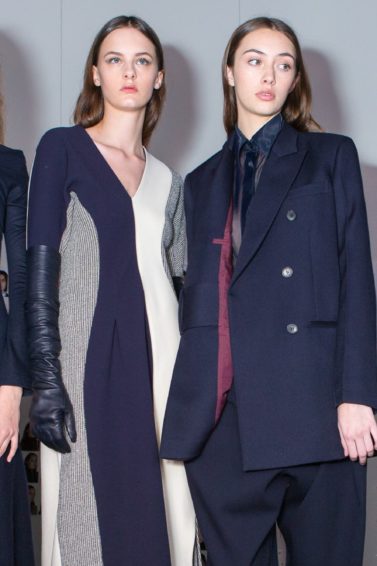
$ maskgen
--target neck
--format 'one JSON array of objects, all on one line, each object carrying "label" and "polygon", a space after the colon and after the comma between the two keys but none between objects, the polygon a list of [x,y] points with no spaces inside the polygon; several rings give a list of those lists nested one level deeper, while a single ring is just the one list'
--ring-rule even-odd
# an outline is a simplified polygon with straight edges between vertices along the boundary
[{"label": "neck", "polygon": [[145,108],[141,111],[118,111],[113,109],[111,112],[105,110],[104,117],[98,124],[89,129],[94,140],[100,143],[122,149],[127,155],[137,155],[144,156],[142,141],[142,130],[144,122],[145,112]]},{"label": "neck", "polygon": [[238,119],[237,126],[249,141],[256,133],[259,130],[268,122],[277,115],[269,116],[243,116],[239,114]]}]

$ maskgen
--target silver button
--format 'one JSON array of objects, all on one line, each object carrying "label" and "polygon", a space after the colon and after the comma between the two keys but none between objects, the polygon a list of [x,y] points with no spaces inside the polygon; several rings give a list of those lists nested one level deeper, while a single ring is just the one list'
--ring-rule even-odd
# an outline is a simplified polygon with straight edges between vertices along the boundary
[{"label": "silver button", "polygon": [[284,278],[288,278],[292,277],[293,273],[293,269],[291,267],[287,266],[282,269],[282,275]]},{"label": "silver button", "polygon": [[253,166],[253,161],[251,160],[248,161],[248,166],[251,167]]},{"label": "silver button", "polygon": [[286,216],[289,221],[293,221],[295,220],[297,216],[295,211],[292,209],[287,211]]},{"label": "silver button", "polygon": [[297,333],[298,331],[298,326],[295,324],[289,324],[288,323],[287,328],[288,333],[293,334]]}]

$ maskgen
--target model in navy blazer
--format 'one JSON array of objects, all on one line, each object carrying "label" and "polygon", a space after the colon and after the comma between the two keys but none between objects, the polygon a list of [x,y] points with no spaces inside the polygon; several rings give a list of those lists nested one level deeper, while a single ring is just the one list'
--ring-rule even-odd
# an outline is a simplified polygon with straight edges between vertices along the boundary
[{"label": "model in navy blazer", "polygon": [[[362,561],[365,514],[365,469],[362,465],[377,445],[377,429],[372,409],[377,407],[375,294],[366,213],[359,163],[354,143],[347,137],[307,130],[316,125],[309,112],[310,90],[297,38],[292,29],[278,19],[258,18],[241,25],[232,36],[224,56],[225,125],[230,138],[219,152],[186,177],[185,202],[188,246],[188,267],[180,303],[181,339],[166,412],[161,449],[162,458],[184,459],[194,502],[213,566],[255,565],[259,550],[278,522],[286,538],[291,565],[358,566]],[[241,181],[244,200],[251,183],[255,193],[247,209],[239,251],[235,247],[236,191]],[[285,119],[269,151],[265,154],[259,139],[267,136],[268,123],[281,113]],[[233,130],[245,140],[246,153],[234,154]],[[245,167],[255,167],[254,181],[248,182]],[[329,537],[334,521],[337,525],[337,538]],[[253,166],[252,150],[259,156]]]},{"label": "model in navy blazer", "polygon": [[[244,470],[259,469],[338,459],[344,456],[337,425],[336,406],[343,402],[356,403],[377,407],[375,343],[375,302],[367,223],[358,159],[353,142],[342,136],[319,133],[302,133],[284,124],[262,173],[257,192],[250,207],[241,250],[227,291],[232,356],[237,396]],[[215,424],[216,407],[224,401],[232,376],[225,379],[221,374],[219,344],[222,327],[219,319],[222,252],[227,243],[226,224],[231,198],[234,157],[227,142],[223,149],[187,177],[185,188],[185,200],[188,236],[188,269],[180,304],[181,344],[177,359],[164,430],[163,455],[187,460],[198,456]],[[284,277],[283,269],[292,267],[292,276]],[[226,250],[230,264],[231,246]]]}]

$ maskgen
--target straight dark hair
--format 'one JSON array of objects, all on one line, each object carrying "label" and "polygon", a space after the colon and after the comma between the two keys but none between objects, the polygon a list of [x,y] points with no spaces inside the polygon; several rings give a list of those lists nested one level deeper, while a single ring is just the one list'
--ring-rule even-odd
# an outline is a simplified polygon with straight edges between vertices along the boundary
[{"label": "straight dark hair", "polygon": [[[96,36],[89,52],[84,70],[83,87],[77,101],[73,116],[74,122],[86,128],[96,125],[102,120],[104,113],[104,102],[102,92],[100,87],[94,85],[93,78],[93,66],[97,66],[99,52],[103,41],[109,34],[115,30],[123,28],[132,28],[139,31],[152,42],[155,48],[157,60],[158,71],[164,71],[164,59],[162,47],[159,38],[152,28],[143,20],[135,16],[126,16],[122,15],[114,18],[107,22],[101,29]],[[153,94],[147,105],[143,127],[142,136],[143,145],[147,145],[161,113],[166,93],[165,80],[159,89],[154,89]]]},{"label": "straight dark hair", "polygon": [[238,116],[236,99],[234,87],[229,85],[227,75],[227,67],[233,68],[235,53],[243,38],[251,32],[264,28],[283,33],[292,43],[295,49],[296,59],[296,73],[297,81],[293,90],[288,96],[282,108],[282,115],[287,122],[299,131],[321,130],[321,128],[311,115],[311,104],[312,100],[310,82],[304,64],[302,53],[298,39],[293,29],[281,20],[273,18],[263,17],[258,17],[249,20],[239,26],[233,33],[226,47],[222,64],[222,76],[224,99],[223,119],[225,129],[228,135],[232,132],[237,123]]},{"label": "straight dark hair", "polygon": [[4,142],[4,129],[3,110],[3,99],[1,93],[0,94],[0,144],[3,144]]}]

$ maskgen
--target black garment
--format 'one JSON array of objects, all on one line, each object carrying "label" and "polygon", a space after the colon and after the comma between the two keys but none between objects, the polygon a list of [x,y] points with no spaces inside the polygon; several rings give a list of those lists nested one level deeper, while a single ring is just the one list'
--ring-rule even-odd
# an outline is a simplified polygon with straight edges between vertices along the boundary
[{"label": "black garment", "polygon": [[278,114],[257,131],[249,141],[237,126],[229,139],[230,148],[234,155],[234,165],[235,171],[233,193],[233,219],[232,234],[234,258],[238,257],[238,254],[246,221],[246,216],[249,205],[255,193],[262,170],[274,142],[281,129],[283,122],[281,114]]},{"label": "black garment", "polygon": [[3,296],[0,297],[0,385],[15,385],[30,389],[30,380],[27,370],[27,356],[25,315],[24,311],[25,299],[26,266],[25,261],[25,230],[26,220],[27,186],[28,180],[24,157],[21,152],[0,146],[0,244],[4,234],[6,244],[9,276],[8,290],[10,302],[10,311],[8,316],[4,303]]},{"label": "black garment", "polygon": [[234,392],[232,390],[220,420],[199,458],[186,462],[186,471],[200,527],[208,552],[208,566],[270,566],[276,559],[273,548],[276,521],[279,526],[287,544],[287,563],[291,566],[362,566],[366,500],[366,467],[349,460],[345,460],[246,472],[242,470],[242,459]]},{"label": "black garment", "polygon": [[30,523],[30,506],[28,502],[28,498],[26,480],[24,467],[20,451],[18,449],[11,463],[6,462],[6,455],[0,459],[0,566],[34,566],[34,559]]},{"label": "black garment", "polygon": [[61,350],[61,344],[58,325],[59,311],[59,281],[61,261],[59,252],[48,246],[41,245],[30,248],[27,253],[28,276],[27,305],[27,312],[30,364],[30,373],[32,377],[33,393],[33,401],[30,412],[30,423],[33,433],[45,444],[50,448],[62,453],[66,453],[72,451],[65,437],[66,429],[72,441],[76,441],[76,432],[72,405],[65,390],[61,376],[61,369],[59,357]]},{"label": "black garment", "polygon": [[[25,234],[27,191],[27,175],[24,157],[21,152],[0,146],[0,241],[4,233],[8,259],[10,311],[8,316],[2,296],[0,299],[0,385],[15,385],[28,389],[30,385],[27,370],[26,336],[24,310],[25,294]],[[18,450],[11,463],[6,462],[6,454],[0,460],[0,566],[33,566],[34,562],[27,495],[25,472],[20,452]]]}]

